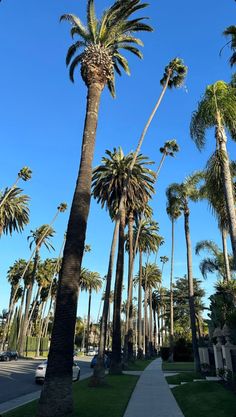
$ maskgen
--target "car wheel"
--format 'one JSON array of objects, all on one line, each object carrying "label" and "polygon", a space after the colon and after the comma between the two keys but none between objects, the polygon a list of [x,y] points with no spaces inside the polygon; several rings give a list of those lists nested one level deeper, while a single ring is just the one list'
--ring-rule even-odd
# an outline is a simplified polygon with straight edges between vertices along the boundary
[{"label": "car wheel", "polygon": [[14,360],[15,359],[16,362],[18,360],[18,356],[15,356]]},{"label": "car wheel", "polygon": [[11,360],[10,359],[7,355],[5,358],[5,362],[6,360],[7,362]]},{"label": "car wheel", "polygon": [[35,379],[35,383],[38,385],[42,385],[44,381],[42,380]]}]

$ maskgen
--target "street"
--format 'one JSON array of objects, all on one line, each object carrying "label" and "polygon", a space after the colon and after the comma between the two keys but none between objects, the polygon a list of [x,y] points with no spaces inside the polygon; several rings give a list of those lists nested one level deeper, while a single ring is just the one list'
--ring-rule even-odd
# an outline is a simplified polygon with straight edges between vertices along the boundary
[{"label": "street", "polygon": [[[29,360],[19,359],[18,361],[0,362],[0,404],[2,403],[33,392],[41,390],[41,386],[36,384],[34,378],[35,370],[37,367],[43,360]],[[90,372],[90,365],[91,357],[85,357],[83,358],[74,358],[79,365],[81,370],[81,376],[82,376]]]}]

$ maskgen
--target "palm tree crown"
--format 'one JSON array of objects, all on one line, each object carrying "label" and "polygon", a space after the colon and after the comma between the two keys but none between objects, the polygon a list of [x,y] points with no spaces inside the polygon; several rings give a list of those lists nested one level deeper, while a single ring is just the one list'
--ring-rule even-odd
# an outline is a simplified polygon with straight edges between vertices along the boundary
[{"label": "palm tree crown", "polygon": [[231,135],[232,139],[236,140],[236,103],[235,96],[236,90],[233,86],[222,81],[219,81],[214,84],[208,86],[202,99],[199,103],[197,109],[193,114],[190,127],[190,133],[192,138],[200,150],[205,146],[206,139],[205,135],[208,128],[216,127],[216,139],[218,142],[219,128],[219,124],[228,129]]},{"label": "palm tree crown", "polygon": [[[0,237],[2,233],[11,235],[13,231],[21,232],[24,228],[29,222],[29,210],[28,205],[29,197],[20,193],[22,193],[22,189],[16,187],[9,190],[7,187],[3,193],[0,192]],[[2,205],[1,206],[1,201],[4,201]]]},{"label": "palm tree crown", "polygon": [[94,198],[95,197],[99,203],[100,201],[103,208],[104,204],[109,209],[111,214],[116,215],[118,211],[120,201],[125,184],[128,178],[127,189],[126,206],[127,210],[137,211],[141,212],[154,191],[153,185],[155,181],[155,172],[146,167],[151,164],[154,164],[148,158],[140,154],[138,156],[135,165],[130,173],[130,166],[132,162],[133,154],[131,153],[125,156],[121,148],[114,148],[113,152],[106,150],[107,157],[102,157],[102,165],[98,166],[93,172],[93,181],[92,185]]},{"label": "palm tree crown", "polygon": [[138,0],[122,1],[118,0],[108,9],[104,13],[100,21],[96,16],[94,4],[94,0],[88,0],[87,7],[87,26],[84,25],[78,17],[72,14],[64,14],[60,20],[68,20],[72,24],[71,35],[73,39],[75,35],[81,39],[72,44],[68,51],[66,59],[66,64],[70,66],[69,72],[71,81],[74,81],[74,72],[79,63],[81,66],[81,75],[87,87],[92,82],[96,81],[103,86],[107,85],[112,95],[115,96],[114,77],[114,70],[121,76],[121,68],[129,75],[130,71],[127,59],[120,53],[120,49],[127,50],[142,59],[142,53],[134,45],[142,46],[143,44],[141,40],[132,36],[132,32],[147,31],[152,31],[151,27],[143,22],[144,18],[137,18],[132,20],[128,20],[131,15],[135,12],[146,7],[147,3],[142,3]]},{"label": "palm tree crown", "polygon": [[227,27],[223,33],[224,35],[228,37],[229,35],[231,38],[230,42],[231,49],[233,52],[232,56],[230,58],[230,63],[231,67],[235,65],[236,61],[236,26],[234,25],[230,25],[232,26]]}]

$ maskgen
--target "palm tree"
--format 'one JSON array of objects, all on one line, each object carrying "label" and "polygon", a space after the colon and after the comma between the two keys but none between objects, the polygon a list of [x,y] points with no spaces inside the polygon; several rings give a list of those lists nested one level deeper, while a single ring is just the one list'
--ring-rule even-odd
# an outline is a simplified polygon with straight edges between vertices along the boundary
[{"label": "palm tree", "polygon": [[31,279],[27,289],[25,306],[24,315],[21,325],[19,340],[19,354],[23,356],[25,339],[27,333],[29,322],[29,312],[32,294],[35,280],[38,268],[39,261],[40,257],[39,253],[43,244],[48,250],[54,249],[50,242],[50,238],[52,238],[55,232],[51,226],[45,224],[34,230],[36,231],[31,230],[31,235],[26,239],[31,241],[30,242],[29,246],[31,250],[34,243],[35,247],[35,254],[33,263],[34,263]]},{"label": "palm tree", "polygon": [[231,47],[231,49],[233,53],[231,57],[229,62],[230,62],[231,67],[235,65],[236,61],[236,26],[234,25],[230,25],[232,26],[227,27],[223,33],[223,35],[228,36],[226,37],[231,37],[230,41],[226,44],[228,45],[229,43]]},{"label": "palm tree", "polygon": [[175,222],[181,214],[181,211],[179,210],[178,203],[176,206],[176,202],[175,198],[173,199],[169,191],[168,187],[166,191],[167,202],[167,206],[166,210],[169,218],[170,218],[171,222],[171,257],[170,280],[170,356],[169,360],[173,362],[173,356],[174,334],[174,309],[173,288],[174,265],[174,253],[175,245],[174,247],[175,239]]},{"label": "palm tree", "polygon": [[[158,268],[156,264],[147,263],[142,269],[142,287],[144,291],[144,312],[145,334],[145,353],[147,357],[153,356],[153,347],[152,316],[152,290],[156,288],[161,281],[161,272],[159,268]],[[148,325],[147,308],[148,302],[150,310],[149,319],[149,330]]]},{"label": "palm tree", "polygon": [[158,177],[162,166],[166,157],[168,156],[175,157],[175,154],[179,151],[179,147],[176,140],[174,139],[170,140],[169,140],[164,143],[163,147],[160,148],[160,152],[162,153],[162,157],[157,170],[157,177]]},{"label": "palm tree", "polygon": [[21,232],[24,228],[29,222],[29,210],[28,206],[29,196],[22,194],[22,189],[15,187],[10,189],[10,190],[6,188],[4,192],[0,192],[0,237],[3,233],[12,235],[13,231]]},{"label": "palm tree", "polygon": [[[94,370],[93,385],[100,383],[104,374],[103,356],[105,347],[107,322],[109,305],[109,298],[116,241],[118,230],[121,226],[117,215],[119,204],[126,178],[129,172],[129,167],[132,162],[133,154],[131,153],[125,156],[121,148],[118,149],[114,148],[113,152],[106,150],[107,157],[102,158],[102,164],[95,169],[93,175],[93,182],[92,186],[94,198],[109,210],[111,218],[116,221],[112,243],[108,270],[106,278],[106,286],[101,328],[100,344],[97,365]],[[153,171],[148,168],[148,164],[153,164],[147,158],[140,154],[138,156],[131,175],[129,176],[128,187],[128,195],[126,201],[126,209],[124,215],[128,212],[129,220],[129,232],[131,225],[130,218],[134,218],[136,210],[142,210],[144,204],[151,196],[151,194],[154,190],[153,186],[155,175]],[[116,303],[121,295],[115,297]],[[117,304],[116,312],[119,309]],[[120,327],[118,322],[117,327]]]},{"label": "palm tree", "polygon": [[11,193],[13,189],[15,189],[20,179],[24,180],[22,181],[28,181],[30,178],[31,180],[32,172],[29,168],[25,166],[20,170],[14,183],[8,190],[7,188],[3,196],[0,201],[0,208],[4,204],[8,197]]},{"label": "palm tree", "polygon": [[235,195],[232,182],[232,178],[226,144],[227,142],[226,129],[230,132],[232,139],[236,140],[236,127],[235,123],[236,113],[236,105],[235,94],[236,90],[233,86],[222,81],[219,81],[214,84],[207,87],[203,99],[199,102],[197,110],[193,114],[190,129],[191,136],[200,150],[204,148],[206,140],[206,131],[210,128],[215,128],[216,149],[221,160],[223,185],[224,189],[224,195],[226,204],[230,235],[234,259],[234,265],[236,268],[236,223],[235,200]]},{"label": "palm tree", "polygon": [[200,192],[198,186],[204,175],[200,172],[198,172],[186,178],[184,182],[180,184],[175,183],[171,184],[168,188],[169,200],[174,201],[174,205],[184,214],[184,223],[186,244],[187,254],[187,276],[188,280],[189,296],[189,302],[190,314],[192,337],[192,341],[195,365],[196,370],[200,372],[200,362],[198,348],[196,328],[195,308],[194,299],[193,277],[192,268],[192,252],[190,234],[189,217],[190,215],[189,200],[198,201],[200,197]]},{"label": "palm tree", "polygon": [[[115,96],[114,85],[114,70],[120,75],[122,67],[129,75],[129,67],[126,59],[120,52],[121,48],[142,58],[142,53],[133,45],[143,45],[140,40],[132,36],[133,32],[146,31],[152,31],[151,27],[143,22],[143,18],[129,20],[135,11],[144,8],[148,5],[139,0],[117,1],[108,9],[104,13],[100,21],[96,17],[93,0],[87,0],[87,26],[84,26],[79,18],[71,14],[66,14],[61,17],[62,20],[67,20],[72,24],[71,36],[78,36],[79,40],[72,44],[68,51],[66,61],[70,67],[69,74],[73,82],[76,67],[81,66],[81,76],[88,89],[86,114],[83,137],[80,167],[72,204],[68,226],[67,235],[58,287],[57,304],[46,376],[44,387],[39,403],[37,416],[65,415],[71,412],[73,407],[71,374],[72,370],[74,333],[77,303],[77,293],[85,239],[90,202],[90,195],[93,157],[100,99],[103,89],[107,85],[112,95]],[[64,374],[64,385],[55,389],[55,379]],[[55,410],[55,397],[58,397],[57,406]],[[81,48],[81,53],[76,54]]]},{"label": "palm tree", "polygon": [[86,352],[88,353],[89,343],[89,337],[90,321],[91,303],[92,291],[98,292],[101,289],[102,285],[102,281],[99,273],[86,270],[83,281],[81,283],[81,290],[83,290],[88,291],[89,295],[88,309],[87,322],[87,326],[86,345],[85,343],[86,348]]},{"label": "palm tree", "polygon": [[[207,274],[217,272],[220,278],[228,282],[228,279],[225,267],[224,257],[224,253],[220,249],[213,241],[209,240],[204,240],[197,243],[195,248],[195,252],[198,256],[202,251],[206,251],[213,255],[209,258],[204,258],[201,262],[199,266],[201,272],[204,278],[207,278]],[[233,271],[233,259],[231,255],[230,260],[231,268]]]},{"label": "palm tree", "polygon": [[136,237],[139,230],[139,234],[137,250],[139,253],[139,273],[138,286],[139,284],[138,291],[138,356],[142,357],[143,353],[142,344],[142,295],[143,271],[142,258],[143,253],[149,254],[156,251],[162,240],[162,237],[157,234],[159,228],[157,222],[150,220],[141,220],[141,227],[134,225],[134,241],[136,241]]}]

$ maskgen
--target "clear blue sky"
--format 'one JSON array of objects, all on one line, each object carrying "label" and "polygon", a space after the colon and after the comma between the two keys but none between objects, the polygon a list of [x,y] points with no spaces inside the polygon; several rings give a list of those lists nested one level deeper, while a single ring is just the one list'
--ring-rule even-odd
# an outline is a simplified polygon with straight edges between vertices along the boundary
[{"label": "clear blue sky", "polygon": [[[9,286],[6,282],[6,272],[16,259],[29,257],[30,253],[26,238],[31,230],[51,220],[59,203],[65,200],[70,206],[79,164],[81,140],[85,112],[86,90],[78,74],[74,86],[69,80],[65,62],[66,51],[71,43],[68,23],[59,23],[59,16],[67,12],[76,14],[85,20],[85,0],[2,0],[0,7],[0,131],[1,143],[0,166],[1,189],[12,184],[20,168],[28,164],[33,171],[32,180],[23,186],[25,193],[30,194],[30,224],[21,235],[3,236],[0,241],[0,310],[7,307]],[[99,164],[106,149],[121,146],[126,153],[135,148],[139,135],[160,92],[159,82],[166,64],[176,56],[182,57],[189,69],[185,87],[179,90],[168,92],[148,133],[142,151],[158,164],[160,157],[159,148],[167,139],[176,138],[182,150],[175,160],[167,160],[161,172],[153,204],[156,219],[160,225],[160,231],[166,241],[159,254],[170,256],[170,222],[166,214],[165,188],[172,182],[179,182],[195,170],[202,169],[214,147],[214,134],[209,131],[207,148],[200,154],[190,138],[189,129],[191,114],[206,86],[220,79],[229,81],[232,73],[228,63],[230,50],[226,47],[220,57],[218,53],[227,40],[221,35],[224,29],[235,22],[236,5],[233,0],[165,1],[150,0],[150,7],[143,13],[150,17],[150,23],[156,30],[152,33],[142,34],[144,59],[140,61],[135,57],[130,57],[131,77],[124,75],[116,82],[117,98],[113,101],[108,92],[104,91],[101,103],[95,153],[94,166]],[[112,229],[108,214],[92,201],[86,242],[92,245],[92,252],[86,255],[83,265],[94,271],[98,271],[103,277],[106,273]],[[205,203],[191,205],[191,226],[193,247],[200,239],[212,239],[221,244],[215,219],[211,215]],[[183,230],[183,220],[179,219],[176,226],[175,276],[183,276],[186,272],[185,244]],[[59,252],[70,212],[60,215],[55,226],[57,233],[54,239],[55,255]],[[84,293],[80,298],[78,314],[85,315],[87,307],[87,297]],[[110,0],[96,0],[98,13],[111,4]],[[204,283],[208,296],[213,292],[214,276]],[[100,296],[94,296],[92,318],[96,318]],[[198,266],[200,259],[194,256],[194,276],[200,277]],[[164,284],[168,285],[169,269],[169,264],[164,269]],[[229,146],[230,156],[235,159],[235,144],[231,142]],[[44,250],[42,257],[49,256]]]}]

